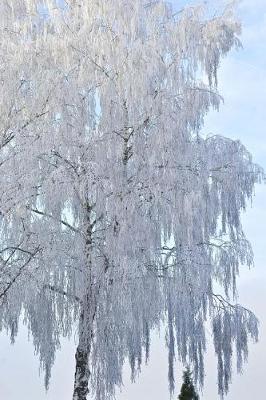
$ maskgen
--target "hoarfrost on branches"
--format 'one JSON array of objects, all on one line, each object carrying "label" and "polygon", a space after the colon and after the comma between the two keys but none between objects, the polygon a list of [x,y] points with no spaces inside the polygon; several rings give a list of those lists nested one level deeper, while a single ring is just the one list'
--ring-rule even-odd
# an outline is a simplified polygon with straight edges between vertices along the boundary
[{"label": "hoarfrost on branches", "polygon": [[[241,143],[219,136],[200,135],[206,113],[212,108],[218,109],[222,99],[217,90],[217,71],[221,59],[233,47],[239,47],[240,25],[235,21],[231,6],[214,19],[206,18],[203,7],[186,8],[177,14],[165,1],[132,0],[69,2],[22,0],[11,0],[0,3],[1,44],[0,95],[0,209],[1,237],[0,260],[0,328],[9,330],[11,339],[15,339],[21,312],[31,333],[48,384],[55,355],[62,335],[70,335],[75,324],[80,323],[73,399],[84,400],[89,390],[97,400],[111,398],[122,383],[122,370],[125,360],[129,360],[134,380],[144,361],[148,362],[151,331],[163,324],[166,328],[166,340],[169,352],[169,389],[174,390],[174,357],[193,366],[196,381],[202,386],[204,377],[205,325],[207,318],[212,320],[214,345],[218,361],[219,394],[227,393],[231,377],[232,353],[235,346],[239,372],[247,356],[249,338],[258,339],[257,318],[247,309],[231,303],[237,297],[236,280],[241,264],[252,265],[253,255],[242,229],[240,215],[253,195],[254,185],[264,179],[264,174]],[[218,282],[225,294],[214,293],[214,282]]]}]

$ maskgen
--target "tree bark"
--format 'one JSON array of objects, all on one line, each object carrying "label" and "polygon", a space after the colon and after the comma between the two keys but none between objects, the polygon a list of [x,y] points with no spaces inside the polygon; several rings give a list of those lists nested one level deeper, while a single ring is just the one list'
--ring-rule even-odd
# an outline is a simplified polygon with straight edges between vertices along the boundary
[{"label": "tree bark", "polygon": [[90,372],[88,362],[89,364],[89,357],[90,349],[84,349],[80,346],[78,346],[76,352],[75,356],[76,362],[75,381],[74,386],[73,400],[86,400],[88,392],[89,392],[88,388],[88,384],[90,376]]},{"label": "tree bark", "polygon": [[86,400],[89,391],[88,387],[89,383],[89,379],[91,374],[89,365],[89,361],[91,350],[93,334],[93,327],[86,323],[86,310],[84,310],[84,304],[83,309],[81,313],[80,321],[79,343],[75,355],[76,365],[74,387],[73,400]]},{"label": "tree bark", "polygon": [[76,364],[74,386],[73,400],[86,400],[89,389],[89,381],[91,373],[90,368],[90,359],[94,330],[94,323],[96,312],[96,301],[95,288],[93,283],[91,255],[92,237],[92,229],[91,216],[92,208],[87,201],[85,215],[87,228],[86,233],[85,248],[86,266],[85,270],[86,288],[85,294],[82,302],[79,326],[79,342],[75,356]]}]

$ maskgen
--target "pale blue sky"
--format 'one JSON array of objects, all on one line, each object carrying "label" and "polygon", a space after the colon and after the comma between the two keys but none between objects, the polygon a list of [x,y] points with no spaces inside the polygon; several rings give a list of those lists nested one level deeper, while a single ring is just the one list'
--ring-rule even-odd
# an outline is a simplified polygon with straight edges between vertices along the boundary
[{"label": "pale blue sky", "polygon": [[[243,0],[238,8],[243,25],[242,41],[244,48],[240,52],[233,51],[222,63],[219,75],[219,87],[225,101],[219,113],[211,113],[206,120],[205,131],[240,139],[253,154],[254,160],[266,168],[266,142],[265,138],[266,122],[266,0]],[[260,332],[260,343],[250,346],[249,363],[245,366],[244,373],[240,376],[234,375],[231,390],[225,400],[246,400],[261,398],[260,393],[255,394],[254,390],[264,382],[266,357],[266,256],[265,252],[266,242],[265,228],[266,224],[266,186],[257,187],[257,192],[252,209],[248,209],[243,219],[246,233],[252,243],[255,255],[255,268],[249,271],[244,268],[239,284],[240,301],[255,312],[261,321]],[[2,334],[0,338],[0,397],[4,400],[70,400],[73,383],[74,359],[75,346],[74,341],[62,341],[62,351],[58,353],[56,363],[52,373],[51,388],[46,396],[43,386],[43,378],[38,375],[39,362],[31,344],[27,342],[27,332],[21,330],[16,345],[10,346],[8,339]],[[151,361],[135,384],[131,385],[126,372],[123,391],[117,400],[160,400],[169,399],[167,379],[167,354],[164,348],[164,333],[160,339],[155,338],[151,351]],[[202,400],[218,400],[216,384],[216,363],[211,345],[206,358],[206,384]],[[177,366],[176,377],[178,394],[181,382],[181,368]],[[195,4],[195,1],[175,1],[177,8],[181,8],[185,4]],[[223,4],[224,0],[212,0],[211,5],[218,8]]]}]

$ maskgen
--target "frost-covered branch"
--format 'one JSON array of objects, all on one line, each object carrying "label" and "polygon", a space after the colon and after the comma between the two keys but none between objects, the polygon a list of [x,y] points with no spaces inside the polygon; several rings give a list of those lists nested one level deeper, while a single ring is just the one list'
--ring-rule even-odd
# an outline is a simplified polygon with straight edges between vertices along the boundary
[{"label": "frost-covered branch", "polygon": [[30,211],[31,211],[36,214],[52,219],[59,222],[63,225],[70,229],[72,231],[76,233],[82,234],[80,230],[78,229],[77,229],[67,222],[61,219],[59,219],[50,214],[37,209],[31,208],[30,207]]},{"label": "frost-covered branch", "polygon": [[40,248],[37,248],[34,252],[30,254],[29,258],[20,266],[10,281],[6,286],[5,288],[1,290],[0,295],[0,300],[2,300],[7,294],[11,288],[17,281],[23,273],[30,263],[34,258],[40,251]]}]

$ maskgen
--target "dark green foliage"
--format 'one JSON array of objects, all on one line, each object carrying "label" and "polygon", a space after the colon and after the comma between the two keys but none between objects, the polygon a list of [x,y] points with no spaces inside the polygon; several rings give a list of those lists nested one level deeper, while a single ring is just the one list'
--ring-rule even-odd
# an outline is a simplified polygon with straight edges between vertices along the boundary
[{"label": "dark green foliage", "polygon": [[183,374],[183,383],[181,388],[181,392],[178,398],[180,400],[199,400],[199,397],[196,392],[192,381],[190,369],[187,367]]}]

